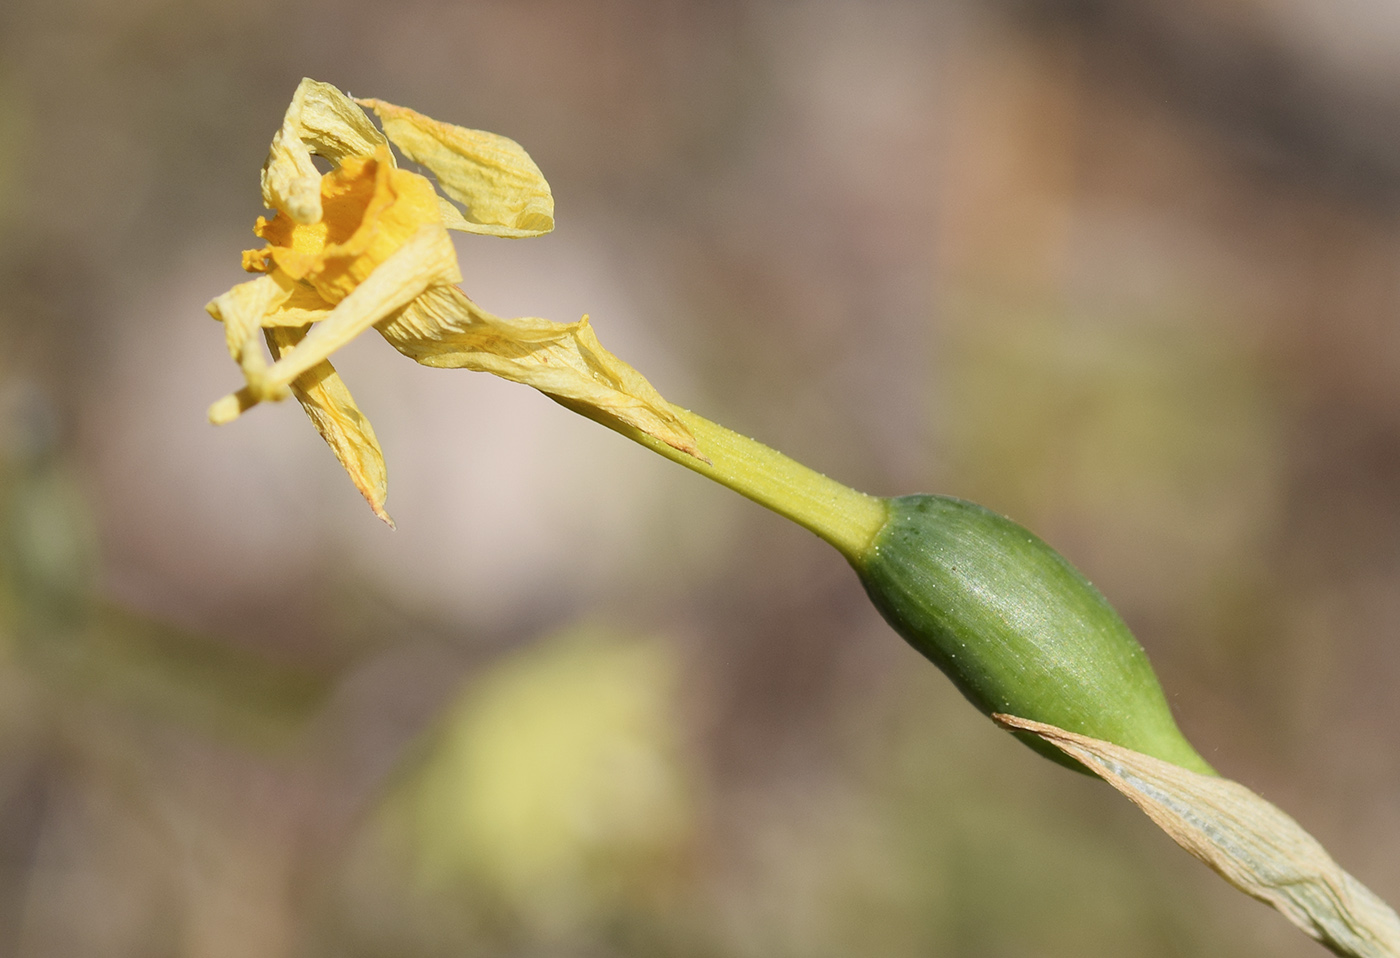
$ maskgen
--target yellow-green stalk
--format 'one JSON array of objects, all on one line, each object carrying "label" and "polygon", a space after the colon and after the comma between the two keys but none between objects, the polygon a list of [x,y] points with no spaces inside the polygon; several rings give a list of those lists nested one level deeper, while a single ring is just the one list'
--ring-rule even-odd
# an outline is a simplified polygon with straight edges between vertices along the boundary
[{"label": "yellow-green stalk", "polygon": [[[566,406],[804,526],[834,546],[849,560],[881,614],[912,646],[946,673],[960,691],[985,714],[1011,714],[1100,739],[1203,773],[1214,773],[1179,731],[1143,649],[1103,596],[1059,554],[1023,527],[978,505],[947,497],[918,496],[884,499],[857,492],[763,445],[683,409],[673,409],[694,437],[698,455],[688,454],[588,406],[561,400]],[[1036,751],[1072,768],[1083,767],[1034,735],[1014,733]]]}]

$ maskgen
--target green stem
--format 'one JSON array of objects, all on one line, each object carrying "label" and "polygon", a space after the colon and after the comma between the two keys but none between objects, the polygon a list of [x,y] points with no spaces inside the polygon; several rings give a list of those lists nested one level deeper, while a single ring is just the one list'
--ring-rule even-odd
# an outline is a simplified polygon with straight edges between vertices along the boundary
[{"label": "green stem", "polygon": [[586,405],[557,397],[550,397],[571,410],[597,422],[667,458],[733,490],[818,535],[854,563],[865,555],[888,516],[887,501],[849,488],[752,439],[743,436],[678,406],[670,407],[694,436],[701,459],[686,453]]}]

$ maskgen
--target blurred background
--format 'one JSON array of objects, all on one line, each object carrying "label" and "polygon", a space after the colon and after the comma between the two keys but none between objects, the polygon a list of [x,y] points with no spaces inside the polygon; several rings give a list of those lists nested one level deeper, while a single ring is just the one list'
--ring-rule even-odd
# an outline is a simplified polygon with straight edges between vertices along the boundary
[{"label": "blurred background", "polygon": [[1192,861],[1109,788],[1044,761],[994,728],[881,622],[838,555],[809,534],[521,388],[483,376],[419,368],[368,336],[336,359],[387,453],[394,533],[375,520],[296,405],[266,406],[216,430],[204,410],[240,380],[203,303],[235,283],[260,205],[257,170],[302,75],[519,140],[553,184],[559,228],[537,241],[459,240],[465,289],[488,310],[570,321],[590,312],[601,339],[669,397],[870,493],[952,492],[1010,514],[1065,552],[1116,603],[1155,661],[1184,729],[1212,763],[1289,810],[1381,897],[1400,902],[1400,281],[1400,8],[1383,0],[518,0],[378,3],[284,0],[5,0],[0,28],[0,955],[57,956],[765,956],[1320,955],[1322,950]]}]

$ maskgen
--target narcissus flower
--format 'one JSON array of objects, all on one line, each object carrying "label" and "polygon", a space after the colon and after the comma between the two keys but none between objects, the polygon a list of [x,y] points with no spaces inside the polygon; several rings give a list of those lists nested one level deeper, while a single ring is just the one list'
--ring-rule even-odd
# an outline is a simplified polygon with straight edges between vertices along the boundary
[{"label": "narcissus flower", "polygon": [[[400,352],[426,366],[476,369],[522,383],[694,455],[694,440],[673,409],[640,374],[599,345],[586,317],[569,325],[533,318],[503,319],[480,309],[455,286],[461,279],[448,230],[516,238],[540,235],[554,228],[552,195],[539,169],[517,143],[494,134],[457,127],[378,100],[353,100],[328,84],[304,78],[298,88],[262,171],[262,194],[274,218],[259,218],[254,231],[268,245],[243,253],[243,267],[260,277],[236,286],[207,305],[211,315],[224,323],[228,348],[247,384],[211,405],[209,419],[226,424],[259,402],[295,396],[377,515],[385,520],[386,470],[374,431],[327,358],[371,325]],[[437,180],[398,168],[390,143]],[[310,160],[315,154],[334,167],[323,175]],[[360,106],[368,107],[381,119],[382,134]],[[272,362],[257,340],[261,332]]]}]

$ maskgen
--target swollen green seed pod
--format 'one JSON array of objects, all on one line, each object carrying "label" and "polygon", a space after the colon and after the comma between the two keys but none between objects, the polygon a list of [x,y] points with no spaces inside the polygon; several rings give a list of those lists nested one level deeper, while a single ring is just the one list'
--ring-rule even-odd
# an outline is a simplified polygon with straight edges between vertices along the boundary
[{"label": "swollen green seed pod", "polygon": [[[872,600],[885,618],[913,647],[942,669],[975,706],[986,714],[1005,713],[1097,738],[1197,771],[1214,774],[1177,728],[1162,689],[1140,644],[1098,590],[1047,544],[1019,525],[980,506],[954,498],[922,495],[888,500],[889,518],[867,551],[852,562]],[[1079,766],[1033,736],[1017,734],[1026,744],[1063,765]]]}]

